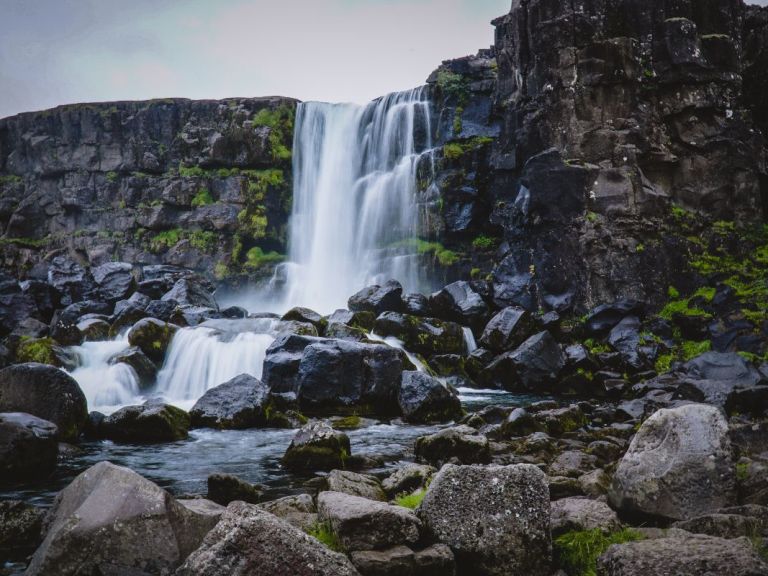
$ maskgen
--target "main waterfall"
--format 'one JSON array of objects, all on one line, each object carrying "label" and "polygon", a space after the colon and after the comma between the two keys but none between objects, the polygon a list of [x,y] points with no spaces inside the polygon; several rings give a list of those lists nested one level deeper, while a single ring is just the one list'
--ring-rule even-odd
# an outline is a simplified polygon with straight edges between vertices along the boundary
[{"label": "main waterfall", "polygon": [[282,267],[285,283],[280,308],[285,309],[298,305],[310,307],[325,314],[346,305],[347,297],[366,285],[395,278],[411,291],[423,287],[426,280],[421,270],[413,239],[418,233],[417,169],[423,155],[430,152],[432,146],[429,103],[425,87],[409,91],[390,94],[363,106],[309,102],[298,105],[295,124],[293,168],[294,181],[293,210],[290,228],[290,262]]}]

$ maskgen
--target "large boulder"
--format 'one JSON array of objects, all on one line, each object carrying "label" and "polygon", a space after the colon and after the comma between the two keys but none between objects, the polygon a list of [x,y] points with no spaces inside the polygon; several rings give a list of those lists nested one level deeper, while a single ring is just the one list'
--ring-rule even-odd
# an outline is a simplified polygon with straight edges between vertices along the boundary
[{"label": "large boulder", "polygon": [[58,452],[58,432],[55,424],[28,414],[19,412],[0,413],[0,484],[14,484],[22,481],[47,477],[56,467]]},{"label": "large boulder", "polygon": [[615,512],[603,501],[576,497],[568,497],[551,502],[551,531],[553,538],[569,531],[586,531],[599,529],[606,533],[615,532],[621,528],[621,524]]},{"label": "large boulder", "polygon": [[231,474],[211,474],[207,480],[207,498],[216,503],[225,506],[234,501],[242,501],[250,503],[257,503],[261,500],[263,493],[259,486],[253,485]]},{"label": "large boulder", "polygon": [[439,465],[450,461],[464,464],[485,463],[490,462],[490,446],[487,437],[481,434],[476,430],[468,426],[462,425],[441,430],[433,434],[419,437],[415,443],[414,450],[417,460],[435,465]]},{"label": "large boulder", "polygon": [[658,517],[670,520],[689,519],[735,503],[735,470],[727,423],[721,412],[716,407],[700,404],[688,404],[676,408],[659,410],[644,422],[632,440],[626,453],[618,464],[609,496],[613,506],[631,515]]},{"label": "large boulder", "polygon": [[305,531],[307,531],[317,524],[317,511],[313,498],[307,494],[297,494],[299,495],[289,496],[258,504],[259,508],[268,512]]},{"label": "large boulder", "polygon": [[191,423],[193,427],[207,427],[223,429],[242,429],[260,426],[266,423],[265,409],[269,396],[269,390],[267,386],[255,377],[247,374],[241,374],[226,382],[207,391],[195,404],[190,412]]},{"label": "large boulder", "polygon": [[132,274],[133,267],[130,263],[120,262],[108,262],[92,269],[91,273],[96,284],[98,293],[102,300],[109,302],[115,302],[127,298],[135,288],[135,280]]},{"label": "large boulder", "polygon": [[489,379],[494,383],[513,391],[541,391],[541,389],[554,383],[565,365],[565,358],[559,345],[551,334],[547,331],[543,331],[530,337],[514,350],[503,354],[498,357],[485,368],[484,377]]},{"label": "large boulder", "polygon": [[644,310],[645,305],[641,302],[630,299],[621,299],[611,303],[598,306],[589,312],[585,320],[585,329],[588,334],[593,335],[603,335],[608,332],[627,316],[641,314]]},{"label": "large boulder", "polygon": [[301,471],[328,470],[345,467],[345,463],[351,454],[350,442],[348,436],[342,432],[335,430],[325,422],[319,421],[311,421],[297,431],[282,459],[283,466],[290,470]]},{"label": "large boulder", "polygon": [[462,414],[461,403],[456,392],[447,385],[425,373],[412,371],[404,371],[398,397],[398,402],[404,420],[415,423],[430,422],[445,422],[458,419]]},{"label": "large boulder", "polygon": [[199,280],[194,278],[180,278],[169,291],[162,296],[161,301],[174,301],[179,305],[183,307],[211,309],[215,311],[219,309],[215,299],[208,287]]},{"label": "large boulder", "polygon": [[131,367],[135,373],[138,379],[139,389],[145,390],[153,386],[156,380],[158,371],[157,366],[142,352],[140,348],[132,346],[110,358],[109,363],[113,365],[121,363]]},{"label": "large boulder", "polygon": [[345,470],[332,470],[327,478],[327,482],[328,490],[331,491],[354,495],[372,500],[385,501],[387,498],[380,481],[375,477]]},{"label": "large boulder", "polygon": [[749,539],[745,538],[727,539],[689,533],[672,529],[669,537],[617,544],[610,547],[598,560],[597,576],[643,576],[668,574],[678,576],[726,575],[731,576],[756,576],[768,574],[768,565],[762,560]]},{"label": "large boulder", "polygon": [[158,401],[149,401],[144,404],[124,407],[104,419],[99,428],[99,433],[104,437],[115,441],[137,443],[170,442],[187,438],[190,422],[190,417],[186,412],[174,406]]},{"label": "large boulder", "polygon": [[240,502],[234,502],[229,505],[216,526],[208,533],[200,547],[191,554],[176,572],[176,576],[268,576],[284,575],[299,576],[359,576],[358,572],[344,555],[331,551],[318,541],[280,518],[255,506]]},{"label": "large boulder", "polygon": [[263,381],[274,394],[295,394],[297,390],[297,376],[300,364],[306,347],[310,344],[323,341],[322,338],[286,333],[278,335],[266,350],[262,376]]},{"label": "large boulder", "polygon": [[380,549],[399,544],[413,543],[418,540],[421,522],[413,512],[409,509],[348,494],[330,491],[318,494],[317,504],[319,521],[328,523],[347,551]]},{"label": "large boulder", "polygon": [[374,329],[379,336],[392,336],[402,341],[407,349],[426,356],[448,354],[464,354],[466,347],[462,328],[458,323],[432,318],[423,318],[395,312],[386,312],[377,317]]},{"label": "large boulder", "polygon": [[391,279],[382,286],[376,285],[368,286],[349,298],[348,303],[349,310],[356,312],[370,312],[378,316],[380,314],[387,311],[398,311],[403,308],[402,295],[403,289],[399,282]]},{"label": "large boulder", "polygon": [[420,488],[426,487],[430,479],[438,469],[428,465],[412,463],[406,463],[395,471],[382,481],[382,487],[391,498],[401,494],[409,494]]},{"label": "large boulder", "polygon": [[551,571],[550,510],[549,491],[545,475],[535,466],[526,464],[506,466],[455,466],[450,464],[443,467],[433,479],[417,512],[430,536],[451,547],[456,557],[459,572],[490,576],[516,574],[535,576],[549,576]]},{"label": "large boulder", "polygon": [[517,347],[530,336],[534,325],[532,315],[523,308],[511,306],[503,309],[494,316],[486,325],[480,339],[480,344],[486,348],[495,352],[503,352]]},{"label": "large boulder", "polygon": [[7,560],[22,560],[34,551],[42,540],[41,532],[45,511],[17,500],[1,500],[0,505],[0,558]]},{"label": "large boulder", "polygon": [[79,475],[56,497],[48,518],[47,534],[43,542],[34,554],[26,574],[30,576],[65,576],[85,574],[169,574],[201,543],[206,533],[216,524],[218,516],[207,513],[201,513],[179,503],[168,492],[132,471],[106,462],[100,462]]},{"label": "large boulder", "polygon": [[165,356],[166,351],[175,333],[178,329],[178,326],[152,318],[144,318],[133,325],[128,334],[129,345],[138,347],[149,358],[157,363],[161,363]]},{"label": "large boulder", "polygon": [[34,363],[27,363],[10,366],[0,371],[0,412],[24,412],[52,422],[57,426],[60,440],[68,442],[75,442],[88,421],[88,415],[86,398],[76,381],[66,373],[52,366]]},{"label": "large boulder", "polygon": [[489,308],[480,294],[473,287],[471,283],[464,281],[458,281],[446,286],[441,290],[431,295],[430,300],[430,309],[439,316],[479,330],[485,323],[489,315]]},{"label": "large boulder", "polygon": [[639,318],[635,316],[627,316],[620,321],[617,325],[612,328],[608,336],[608,342],[612,348],[620,354],[623,361],[629,368],[636,369],[642,368],[643,364],[643,360],[640,353],[641,341],[640,333],[641,331],[641,323]]}]

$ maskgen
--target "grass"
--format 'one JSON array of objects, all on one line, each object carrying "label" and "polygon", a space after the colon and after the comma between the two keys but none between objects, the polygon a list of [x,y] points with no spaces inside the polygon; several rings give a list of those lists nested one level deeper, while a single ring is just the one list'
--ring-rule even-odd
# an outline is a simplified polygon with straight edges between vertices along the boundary
[{"label": "grass", "polygon": [[707,318],[711,317],[711,314],[699,308],[690,306],[689,299],[681,299],[679,300],[672,300],[668,302],[658,315],[667,320],[672,320],[675,315],[692,316],[702,316]]},{"label": "grass", "polygon": [[178,172],[180,176],[185,177],[202,177],[206,176],[206,171],[202,167],[198,166],[185,166],[183,163],[179,165]]},{"label": "grass", "polygon": [[442,267],[449,267],[459,261],[460,257],[457,253],[447,249],[441,244],[437,242],[431,242],[417,238],[411,238],[395,243],[392,247],[404,246],[415,249],[418,254],[432,254]]},{"label": "grass", "polygon": [[295,110],[288,106],[281,106],[275,109],[266,108],[259,110],[252,120],[253,126],[268,127],[270,130],[268,138],[273,159],[277,161],[285,161],[290,160],[292,156],[292,152],[286,143],[291,141],[293,134],[293,129]]},{"label": "grass", "polygon": [[598,528],[593,530],[568,532],[555,539],[553,543],[554,552],[560,567],[564,569],[570,576],[596,576],[597,560],[611,545],[641,540],[643,536],[637,531],[630,529],[624,529],[607,534]]},{"label": "grass", "polygon": [[182,230],[177,228],[160,232],[153,237],[150,241],[150,247],[153,252],[158,252],[164,249],[168,249],[176,245],[182,239]]},{"label": "grass", "polygon": [[191,204],[192,207],[197,207],[206,206],[214,203],[214,200],[210,192],[207,188],[201,188],[197,193],[192,199]]},{"label": "grass", "polygon": [[337,552],[346,552],[338,536],[329,524],[320,522],[318,522],[306,530],[307,534],[316,539],[330,549]]},{"label": "grass", "polygon": [[496,244],[496,240],[488,236],[484,235],[480,235],[473,240],[472,244],[475,249],[482,250],[488,250],[494,248]]},{"label": "grass", "polygon": [[252,247],[246,254],[246,258],[245,267],[253,269],[260,268],[265,265],[279,262],[283,260],[284,256],[275,252],[264,253],[260,247]]},{"label": "grass", "polygon": [[397,496],[394,501],[396,505],[407,508],[411,509],[415,509],[422,501],[426,493],[426,489],[421,489],[417,491],[410,494],[402,494]]},{"label": "grass", "polygon": [[210,231],[203,231],[197,230],[189,233],[189,242],[192,247],[202,252],[212,252],[216,246],[217,237],[215,233]]}]

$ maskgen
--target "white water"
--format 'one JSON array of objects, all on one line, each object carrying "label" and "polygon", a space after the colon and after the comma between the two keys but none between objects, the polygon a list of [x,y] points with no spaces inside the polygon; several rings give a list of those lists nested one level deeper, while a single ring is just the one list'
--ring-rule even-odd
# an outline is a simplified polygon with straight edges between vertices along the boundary
[{"label": "white water", "polygon": [[271,287],[282,292],[272,307],[278,312],[299,305],[309,307],[325,314],[345,306],[348,297],[366,285],[397,279],[409,290],[418,290],[425,281],[412,240],[418,234],[418,218],[416,172],[420,157],[431,150],[429,106],[425,88],[390,94],[365,106],[309,102],[298,104],[295,125],[293,161],[294,188],[290,235],[290,262],[283,265],[276,275],[286,285]]},{"label": "white water", "polygon": [[477,349],[477,346],[475,338],[471,328],[464,326],[466,327],[462,327],[466,352],[466,354],[470,354]]},{"label": "white water", "polygon": [[94,410],[108,414],[127,404],[137,403],[139,392],[138,378],[133,368],[123,363],[113,364],[108,363],[111,357],[129,348],[127,336],[123,335],[112,341],[94,342],[88,342],[72,348],[78,355],[80,359],[80,366],[74,370],[71,374],[78,383],[85,394],[89,410]]}]

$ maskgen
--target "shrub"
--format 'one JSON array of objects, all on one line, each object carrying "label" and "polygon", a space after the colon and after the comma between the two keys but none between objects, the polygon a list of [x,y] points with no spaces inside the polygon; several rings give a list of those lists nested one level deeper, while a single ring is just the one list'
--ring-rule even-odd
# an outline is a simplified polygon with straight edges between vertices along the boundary
[{"label": "shrub", "polygon": [[592,530],[567,532],[554,540],[553,545],[555,555],[560,566],[571,576],[596,576],[597,560],[611,545],[644,539],[641,533],[631,529],[623,529],[616,532],[606,534],[601,529],[597,528]]}]

